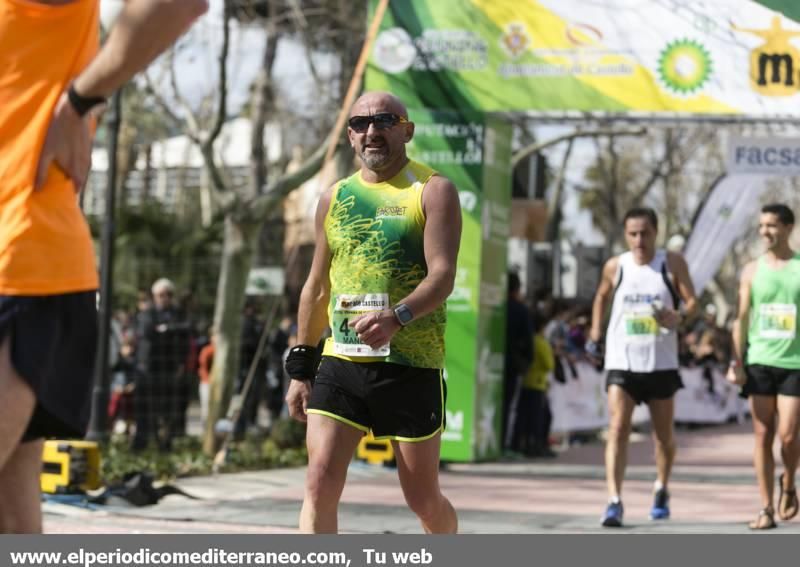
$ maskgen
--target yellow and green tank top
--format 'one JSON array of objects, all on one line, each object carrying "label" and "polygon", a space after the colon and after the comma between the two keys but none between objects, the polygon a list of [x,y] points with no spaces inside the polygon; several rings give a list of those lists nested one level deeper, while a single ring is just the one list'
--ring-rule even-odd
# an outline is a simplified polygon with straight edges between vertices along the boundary
[{"label": "yellow and green tank top", "polygon": [[428,315],[416,319],[394,335],[388,350],[374,351],[359,342],[355,332],[348,325],[352,317],[368,311],[393,307],[414,290],[427,275],[427,266],[424,255],[423,236],[425,221],[422,204],[423,189],[435,171],[415,161],[410,161],[399,173],[389,180],[379,183],[367,183],[359,172],[338,182],[334,189],[324,227],[331,254],[330,276],[331,292],[328,312],[332,335],[325,343],[324,354],[356,362],[382,361],[422,368],[442,368],[444,364],[444,336],[446,317],[444,304]]}]

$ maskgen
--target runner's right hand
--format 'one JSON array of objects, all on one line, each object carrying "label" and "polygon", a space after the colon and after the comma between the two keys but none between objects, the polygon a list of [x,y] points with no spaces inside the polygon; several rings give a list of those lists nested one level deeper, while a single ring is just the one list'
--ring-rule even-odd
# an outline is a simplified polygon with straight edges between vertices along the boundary
[{"label": "runner's right hand", "polygon": [[726,379],[731,383],[735,385],[740,386],[744,385],[746,381],[746,376],[742,367],[740,366],[730,366],[726,374]]},{"label": "runner's right hand", "polygon": [[90,119],[88,115],[84,117],[79,116],[70,103],[66,94],[62,94],[55,108],[39,158],[34,188],[38,190],[42,188],[46,181],[51,165],[55,164],[73,183],[76,193],[81,191],[88,177],[91,164],[91,144]]},{"label": "runner's right hand", "polygon": [[307,380],[298,380],[292,379],[290,383],[285,399],[290,417],[298,421],[303,422],[307,422],[307,405],[311,390],[311,383]]}]

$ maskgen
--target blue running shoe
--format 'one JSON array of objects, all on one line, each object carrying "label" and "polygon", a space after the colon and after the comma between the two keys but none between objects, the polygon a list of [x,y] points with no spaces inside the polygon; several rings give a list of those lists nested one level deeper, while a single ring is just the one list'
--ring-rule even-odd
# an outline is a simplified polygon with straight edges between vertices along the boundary
[{"label": "blue running shoe", "polygon": [[654,494],[654,502],[650,512],[650,518],[653,520],[669,519],[670,515],[669,502],[669,493],[665,488],[661,488]]},{"label": "blue running shoe", "polygon": [[617,502],[612,502],[608,504],[602,520],[602,527],[622,527],[623,510],[623,506],[621,501]]}]

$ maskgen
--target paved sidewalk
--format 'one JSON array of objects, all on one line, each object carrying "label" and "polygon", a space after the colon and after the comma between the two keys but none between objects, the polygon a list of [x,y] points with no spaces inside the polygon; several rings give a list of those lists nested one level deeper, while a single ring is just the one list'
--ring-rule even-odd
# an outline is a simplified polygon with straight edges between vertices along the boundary
[{"label": "paved sidewalk", "polygon": [[[677,463],[671,485],[673,518],[663,523],[647,520],[655,471],[652,461],[652,444],[647,436],[639,435],[631,446],[624,496],[626,527],[618,531],[599,528],[599,518],[606,502],[602,442],[571,448],[557,459],[448,465],[441,476],[443,489],[459,513],[461,533],[749,533],[745,523],[754,518],[760,506],[751,463],[752,437],[749,424],[679,431]],[[141,508],[106,506],[93,510],[54,504],[45,504],[45,531],[58,533],[295,533],[302,496],[305,471],[299,468],[182,479],[176,484],[199,499],[195,500],[175,495],[166,497],[156,506]],[[353,463],[340,507],[339,529],[352,533],[420,533],[420,526],[405,505],[394,470]],[[800,533],[799,517],[770,533]]]}]

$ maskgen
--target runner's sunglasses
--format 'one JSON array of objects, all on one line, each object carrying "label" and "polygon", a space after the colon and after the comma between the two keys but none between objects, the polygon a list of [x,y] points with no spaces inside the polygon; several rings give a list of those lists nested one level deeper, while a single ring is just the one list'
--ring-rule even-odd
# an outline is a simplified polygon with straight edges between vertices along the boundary
[{"label": "runner's sunglasses", "polygon": [[370,124],[374,124],[375,128],[379,130],[389,129],[399,123],[407,123],[408,121],[405,117],[392,113],[376,113],[378,114],[367,116],[354,116],[348,119],[348,124],[351,129],[358,133],[363,133],[367,131]]}]

